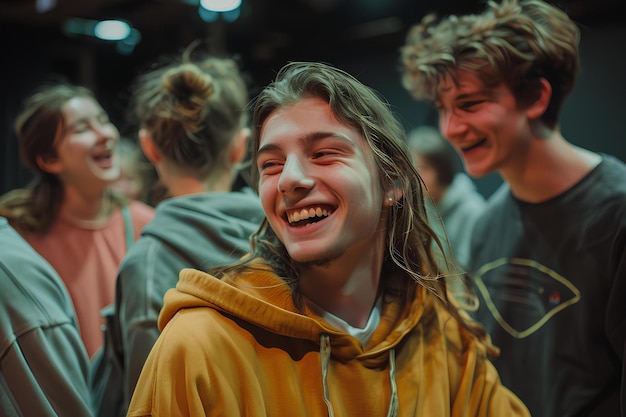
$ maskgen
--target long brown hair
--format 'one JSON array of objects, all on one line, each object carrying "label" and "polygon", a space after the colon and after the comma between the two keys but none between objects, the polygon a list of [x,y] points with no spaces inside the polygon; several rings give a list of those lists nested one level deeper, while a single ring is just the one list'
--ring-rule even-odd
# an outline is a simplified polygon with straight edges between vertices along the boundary
[{"label": "long brown hair", "polygon": [[[278,73],[275,80],[255,98],[253,117],[254,141],[252,160],[256,161],[261,129],[266,119],[277,109],[291,105],[304,98],[319,98],[329,103],[333,114],[338,120],[358,130],[365,139],[371,150],[378,170],[382,189],[402,188],[402,198],[388,210],[388,228],[387,245],[382,274],[387,291],[392,291],[398,294],[409,294],[406,289],[417,284],[422,285],[441,299],[453,315],[467,325],[468,329],[485,340],[484,329],[461,312],[448,296],[446,276],[433,253],[433,244],[445,259],[441,243],[429,225],[424,204],[424,184],[415,167],[407,143],[404,129],[391,110],[389,104],[377,93],[346,72],[323,63],[295,62],[286,65]],[[251,237],[251,253],[249,258],[230,267],[212,269],[212,274],[223,275],[244,270],[260,258],[293,286],[297,287],[299,265],[290,258],[285,248],[266,220]],[[253,162],[252,171],[253,183],[258,184],[259,171]]]}]

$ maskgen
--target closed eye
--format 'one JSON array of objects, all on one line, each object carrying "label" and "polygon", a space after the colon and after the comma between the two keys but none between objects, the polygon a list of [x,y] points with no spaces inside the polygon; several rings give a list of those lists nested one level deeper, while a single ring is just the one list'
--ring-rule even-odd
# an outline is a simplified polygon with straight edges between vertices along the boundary
[{"label": "closed eye", "polygon": [[337,155],[337,152],[328,150],[324,150],[322,151],[317,151],[312,154],[313,159],[318,159],[327,156]]},{"label": "closed eye", "polygon": [[458,107],[463,110],[467,111],[471,111],[472,110],[477,106],[484,102],[484,100],[476,100],[474,101],[468,101],[460,103]]},{"label": "closed eye", "polygon": [[79,133],[83,133],[89,130],[89,125],[86,123],[79,123],[74,125],[73,125],[68,129],[69,133],[73,133],[77,134]]},{"label": "closed eye", "polygon": [[280,162],[276,160],[268,160],[258,164],[258,168],[260,172],[271,173],[275,171],[280,169],[280,168],[283,164]]}]

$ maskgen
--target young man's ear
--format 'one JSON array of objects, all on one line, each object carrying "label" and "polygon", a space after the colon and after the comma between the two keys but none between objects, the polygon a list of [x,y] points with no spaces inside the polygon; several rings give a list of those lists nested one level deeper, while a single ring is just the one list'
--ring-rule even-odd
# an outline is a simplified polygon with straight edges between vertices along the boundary
[{"label": "young man's ear", "polygon": [[36,158],[37,165],[42,171],[53,174],[57,174],[61,173],[63,169],[63,165],[57,156],[47,155],[38,155]]},{"label": "young man's ear", "polygon": [[528,118],[532,120],[540,118],[544,114],[548,107],[550,103],[552,92],[552,88],[550,83],[544,78],[539,78],[537,85],[536,98],[534,102],[530,103],[526,110],[526,114]]},{"label": "young man's ear", "polygon": [[139,142],[143,152],[148,159],[153,165],[157,165],[163,158],[160,152],[156,146],[153,141],[150,133],[145,129],[143,128],[139,130]]}]

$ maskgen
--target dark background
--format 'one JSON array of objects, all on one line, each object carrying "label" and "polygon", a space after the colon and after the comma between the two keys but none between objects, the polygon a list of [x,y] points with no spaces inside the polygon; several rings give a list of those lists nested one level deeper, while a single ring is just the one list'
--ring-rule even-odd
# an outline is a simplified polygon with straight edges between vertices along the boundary
[{"label": "dark background", "polygon": [[[328,62],[346,70],[385,95],[408,130],[423,123],[436,124],[436,117],[429,105],[414,101],[401,86],[398,65],[399,49],[409,28],[428,12],[435,11],[442,15],[480,10],[483,2],[472,0],[243,0],[240,18],[232,23],[219,19],[213,23],[206,23],[199,18],[197,0],[56,0],[56,8],[44,14],[36,13],[35,0],[0,0],[0,86],[0,193],[25,185],[31,176],[19,163],[13,124],[24,97],[43,82],[57,75],[92,88],[123,134],[135,137],[125,117],[130,81],[161,56],[176,53],[196,39],[203,40],[212,52],[236,57],[249,80],[252,95],[271,80],[276,72],[285,62],[299,60]],[[626,89],[626,0],[561,0],[552,2],[565,9],[581,28],[581,71],[576,89],[564,106],[561,130],[569,141],[592,150],[611,153],[626,161],[626,136],[624,132]],[[113,44],[81,36],[67,36],[61,28],[69,17],[88,19],[126,19],[141,33],[142,39],[131,54],[121,55]],[[495,174],[476,181],[480,191],[487,197],[501,181]]]}]

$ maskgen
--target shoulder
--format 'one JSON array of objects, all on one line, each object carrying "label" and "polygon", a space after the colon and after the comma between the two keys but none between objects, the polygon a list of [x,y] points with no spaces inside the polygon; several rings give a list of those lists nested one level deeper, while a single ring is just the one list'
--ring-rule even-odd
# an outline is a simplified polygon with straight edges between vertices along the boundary
[{"label": "shoulder", "polygon": [[67,322],[73,321],[73,309],[66,289],[59,276],[49,263],[44,259],[12,228],[0,226],[0,303],[3,307],[0,311],[0,317],[6,314],[7,318],[2,323],[14,321],[18,312],[22,319],[22,327],[30,320],[38,325]]},{"label": "shoulder", "polygon": [[159,337],[159,353],[160,359],[169,362],[173,360],[187,363],[190,357],[195,358],[194,361],[203,358],[212,362],[217,357],[224,357],[225,351],[233,355],[247,348],[252,341],[252,336],[236,323],[235,319],[224,315],[211,307],[181,308],[166,324]]},{"label": "shoulder", "polygon": [[493,225],[497,219],[507,215],[507,214],[512,208],[511,204],[514,202],[508,184],[502,183],[487,200],[485,204],[481,208],[481,214],[477,216],[475,227],[479,230],[483,227]]},{"label": "shoulder", "polygon": [[139,201],[131,201],[128,206],[133,227],[135,239],[139,237],[141,231],[154,217],[155,213],[155,209],[151,206]]},{"label": "shoulder", "polygon": [[163,293],[168,289],[174,287],[178,280],[178,273],[184,265],[183,261],[172,251],[165,247],[163,243],[149,235],[142,235],[129,249],[118,270],[118,285],[121,289],[123,298],[132,303],[136,296],[136,302],[146,297],[152,297],[155,301],[162,302]]},{"label": "shoulder", "polygon": [[602,157],[602,161],[596,170],[598,179],[604,185],[603,190],[598,190],[598,193],[605,190],[605,195],[618,197],[622,202],[626,202],[626,181],[624,180],[626,177],[626,164],[617,158],[609,155],[603,154]]}]

